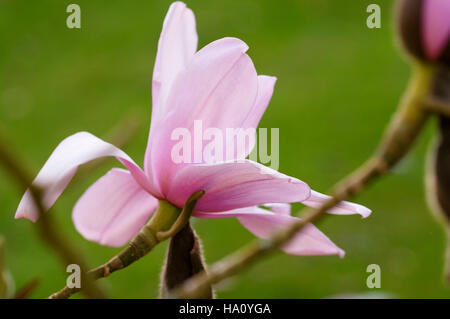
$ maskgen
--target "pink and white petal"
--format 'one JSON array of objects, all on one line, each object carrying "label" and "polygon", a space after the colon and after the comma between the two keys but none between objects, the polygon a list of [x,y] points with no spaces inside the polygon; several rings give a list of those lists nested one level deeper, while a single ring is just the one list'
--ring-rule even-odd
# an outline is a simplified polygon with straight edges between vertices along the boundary
[{"label": "pink and white petal", "polygon": [[[152,126],[156,125],[150,144],[151,150],[151,156],[146,156],[146,172],[150,167],[148,161],[151,161],[151,168],[164,194],[168,191],[172,178],[178,170],[187,165],[186,161],[178,163],[172,158],[172,150],[179,141],[171,137],[176,129],[187,130],[192,138],[188,142],[193,155],[187,162],[205,163],[203,156],[204,147],[211,142],[204,139],[198,142],[198,136],[204,135],[207,129],[213,128],[220,131],[222,137],[226,137],[226,129],[235,129],[240,128],[244,120],[253,107],[257,91],[257,75],[251,59],[244,53],[248,48],[246,44],[239,39],[231,38],[225,38],[211,43],[196,53],[192,58],[185,69],[179,74],[174,83],[167,101],[167,115]],[[214,162],[223,161],[227,155],[225,151],[220,158],[216,158]],[[231,153],[230,157],[234,159],[235,155]],[[194,122],[198,124],[194,129]]]},{"label": "pink and white petal", "polygon": [[154,183],[154,175],[150,166],[150,160],[152,145],[152,140],[156,130],[158,130],[157,124],[159,120],[165,113],[167,97],[170,91],[175,78],[186,66],[188,62],[197,50],[198,35],[197,37],[195,17],[192,11],[182,2],[173,2],[170,7],[164,21],[162,31],[158,43],[158,47],[153,74],[152,87],[152,123],[149,134],[145,156],[144,166],[148,178]]},{"label": "pink and white petal", "polygon": [[244,207],[260,205],[268,203],[281,203],[300,202],[310,197],[310,189],[307,184],[295,178],[285,175],[258,163],[247,160],[242,161],[213,164],[186,165],[175,177],[167,197],[169,201],[181,207],[190,195],[197,190],[205,190],[205,195],[197,202],[196,209],[207,212],[225,211]]},{"label": "pink and white petal", "polygon": [[[248,207],[225,212],[210,213],[200,212],[196,213],[195,216],[201,218],[219,218],[236,217],[241,223],[247,229],[256,236],[261,238],[266,239],[275,233],[299,221],[299,219],[291,216],[272,213],[266,210],[256,207]],[[345,254],[343,250],[338,247],[324,234],[312,224],[308,224],[289,241],[281,247],[284,252],[295,255],[333,255],[338,254],[341,258]]]},{"label": "pink and white petal", "polygon": [[286,203],[269,203],[267,204],[261,205],[270,209],[270,211],[271,211],[278,214],[287,215],[291,215],[291,205]]},{"label": "pink and white petal", "polygon": [[273,94],[274,88],[277,78],[273,76],[259,75],[258,78],[258,90],[256,99],[252,111],[248,115],[243,124],[244,127],[252,127],[256,128],[258,125],[271,99]]},{"label": "pink and white petal", "polygon": [[277,78],[272,76],[260,75],[258,77],[258,88],[255,102],[251,110],[247,115],[240,127],[239,133],[234,135],[233,140],[227,144],[227,147],[235,147],[232,145],[237,145],[237,159],[244,159],[250,154],[254,147],[256,142],[256,130],[261,119],[270,101],[273,94],[274,88]]},{"label": "pink and white petal", "polygon": [[[78,166],[102,157],[113,156],[122,162],[130,171],[135,179],[141,186],[149,191],[154,190],[144,173],[133,161],[129,156],[119,149],[111,144],[104,141],[87,132],[79,132],[65,139],[58,145],[44,165],[31,185],[42,190],[42,200],[44,209],[48,210],[54,203],[64,190],[76,172]],[[35,205],[29,190],[27,190],[20,203],[14,218],[27,218],[35,222],[38,218],[39,212]]]},{"label": "pink and white petal", "polygon": [[[329,213],[339,215],[345,215],[360,214],[364,218],[368,217],[372,211],[364,206],[358,204],[345,201],[343,201],[336,206],[327,212]],[[330,199],[330,196],[322,194],[311,189],[311,194],[309,198],[301,202],[305,205],[314,208],[321,206],[326,200]]]},{"label": "pink and white petal", "polygon": [[445,47],[450,39],[450,1],[446,0],[424,0],[423,4],[422,19],[422,37],[426,55],[431,59],[437,59],[445,48]]},{"label": "pink and white petal", "polygon": [[158,43],[158,47],[153,74],[152,99],[152,113],[153,119],[162,115],[164,111],[166,99],[175,78],[181,70],[183,70],[188,62],[197,50],[198,35],[197,37],[195,17],[192,11],[182,2],[177,1],[171,4],[164,20],[162,29]]},{"label": "pink and white petal", "polygon": [[91,186],[82,196],[75,205],[72,216],[75,227],[86,239],[105,245],[116,247],[122,246],[134,236],[145,223],[158,206],[158,200],[152,196],[139,185],[128,171],[121,169],[112,169]]}]

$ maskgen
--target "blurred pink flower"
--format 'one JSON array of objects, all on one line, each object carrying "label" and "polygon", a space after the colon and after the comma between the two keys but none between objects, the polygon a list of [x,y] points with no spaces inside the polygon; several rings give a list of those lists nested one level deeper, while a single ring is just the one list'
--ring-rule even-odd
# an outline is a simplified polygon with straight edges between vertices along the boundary
[{"label": "blurred pink flower", "polygon": [[450,0],[397,0],[396,20],[398,33],[405,49],[413,56],[419,59],[435,63],[442,63],[448,65],[450,62]]},{"label": "blurred pink flower", "polygon": [[450,35],[450,0],[423,0],[423,6],[422,17],[423,21],[422,26],[422,36],[425,52],[428,58],[433,60],[438,58],[446,47],[449,45]]},{"label": "blurred pink flower", "polygon": [[[175,142],[171,138],[171,132],[178,127],[192,128],[194,120],[201,120],[207,126],[223,130],[229,127],[245,128],[256,127],[272,96],[276,78],[257,74],[253,64],[246,52],[249,47],[237,38],[225,38],[212,42],[197,52],[197,37],[194,14],[184,3],[176,2],[171,5],[164,22],[162,32],[159,40],[152,85],[152,118],[143,171],[126,153],[86,132],[81,132],[68,137],[58,145],[32,184],[43,189],[43,200],[46,210],[51,207],[73,177],[79,165],[103,156],[115,156],[128,170],[114,168],[91,186],[76,203],[73,212],[73,219],[76,229],[86,238],[104,245],[120,246],[126,243],[145,223],[155,210],[159,200],[165,200],[181,208],[189,196],[197,190],[205,190],[205,194],[197,203],[194,216],[201,218],[214,218],[235,217],[248,229],[257,236],[264,238],[280,228],[298,219],[290,216],[289,202],[302,202],[309,206],[318,206],[328,197],[310,190],[307,184],[297,179],[283,174],[245,158],[250,150],[241,150],[235,157],[222,162],[188,164],[184,163],[175,164],[171,159],[171,150]],[[309,225],[282,248],[288,253],[302,255],[344,254],[342,250],[335,245],[313,225]],[[21,201],[16,214],[16,218],[24,217],[34,221],[39,217],[28,190]],[[370,210],[360,205],[343,202],[330,212],[340,214],[361,214],[364,218],[370,214]],[[261,205],[269,206],[271,210],[257,207]]]}]

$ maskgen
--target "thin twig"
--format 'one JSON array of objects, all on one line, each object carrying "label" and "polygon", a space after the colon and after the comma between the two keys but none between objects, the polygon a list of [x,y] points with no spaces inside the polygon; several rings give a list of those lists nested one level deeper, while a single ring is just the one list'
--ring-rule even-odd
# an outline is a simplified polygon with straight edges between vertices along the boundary
[{"label": "thin twig", "polygon": [[433,97],[430,97],[426,102],[426,106],[430,111],[435,113],[446,117],[450,117],[450,109],[449,104],[445,102]]},{"label": "thin twig", "polygon": [[40,280],[38,279],[33,279],[32,281],[28,283],[24,286],[15,294],[14,299],[27,299],[35,290],[38,286],[40,282]]},{"label": "thin twig", "polygon": [[[66,239],[58,230],[59,229],[54,223],[50,214],[46,213],[41,200],[41,194],[40,190],[32,186],[32,180],[24,167],[20,162],[19,157],[14,154],[11,150],[11,146],[9,145],[0,137],[0,161],[4,166],[9,174],[16,180],[19,185],[25,189],[29,189],[32,197],[39,212],[40,218],[36,225],[38,232],[43,240],[50,246],[65,266],[72,264],[78,264],[82,270],[89,269],[84,259],[75,247],[69,243]],[[88,281],[86,287],[86,296],[90,298],[105,298],[104,293],[93,283]]]}]

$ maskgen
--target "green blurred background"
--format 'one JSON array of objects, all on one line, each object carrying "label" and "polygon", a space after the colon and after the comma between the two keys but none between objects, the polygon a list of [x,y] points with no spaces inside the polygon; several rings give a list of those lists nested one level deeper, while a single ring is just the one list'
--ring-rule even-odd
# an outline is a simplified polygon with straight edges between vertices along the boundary
[{"label": "green blurred background", "polygon": [[[292,1],[249,0],[211,1],[186,1],[196,14],[200,47],[223,36],[238,36],[250,45],[249,53],[259,73],[278,76],[278,80],[273,98],[259,127],[280,127],[280,171],[306,181],[316,190],[323,191],[359,165],[372,153],[405,87],[411,70],[394,43],[391,0],[377,0],[382,10],[382,29],[366,28],[366,7],[371,1],[304,0]],[[68,1],[36,1],[0,0],[0,130],[12,144],[35,175],[57,144],[69,135],[83,129],[103,138],[131,112],[141,120],[141,126],[125,152],[142,164],[150,117],[151,97],[150,83],[157,42],[169,1],[75,1],[81,6],[82,30],[68,29],[65,24]],[[258,263],[241,275],[218,286],[218,298],[322,298],[345,294],[380,293],[399,298],[442,298],[450,296],[450,290],[443,285],[442,272],[445,237],[442,230],[432,217],[425,201],[423,180],[426,149],[435,131],[435,123],[430,123],[410,156],[399,165],[390,176],[378,182],[354,200],[373,209],[373,215],[363,221],[357,216],[331,216],[318,226],[347,253],[343,260],[336,257],[299,257],[278,253]],[[19,288],[36,277],[42,281],[32,297],[45,297],[63,286],[67,275],[55,255],[39,238],[31,222],[12,218],[23,192],[0,167],[0,233],[7,239],[7,262]],[[157,296],[159,277],[167,242],[126,270],[100,282],[113,298],[152,298]],[[56,204],[52,213],[61,231],[87,255],[92,266],[103,263],[119,251],[84,240],[75,230],[71,221],[71,210],[77,199],[88,186],[118,162],[113,161],[71,185]],[[207,261],[211,263],[225,256],[253,238],[235,219],[196,220],[194,226],[203,240]],[[366,267],[373,262],[381,266],[381,289],[368,289]]]}]

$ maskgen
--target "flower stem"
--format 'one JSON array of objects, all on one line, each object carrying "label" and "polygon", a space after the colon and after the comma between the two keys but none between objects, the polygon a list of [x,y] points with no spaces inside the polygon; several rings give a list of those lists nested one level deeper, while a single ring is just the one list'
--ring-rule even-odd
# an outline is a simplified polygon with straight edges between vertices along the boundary
[{"label": "flower stem", "polygon": [[[198,200],[204,195],[204,191],[200,190],[192,194],[186,202],[182,210],[166,201],[160,199],[158,208],[151,218],[141,229],[138,233],[119,254],[115,256],[106,263],[94,269],[90,270],[87,274],[91,280],[107,277],[114,272],[127,267],[147,254],[157,245],[161,242],[177,233],[187,224],[190,217]],[[71,288],[67,286],[48,297],[51,299],[64,299],[69,297],[73,294],[82,290],[84,288]]]}]

